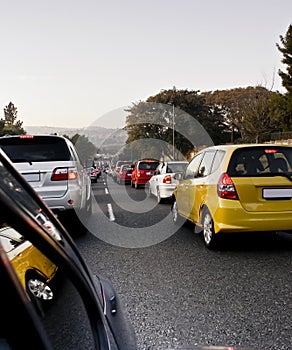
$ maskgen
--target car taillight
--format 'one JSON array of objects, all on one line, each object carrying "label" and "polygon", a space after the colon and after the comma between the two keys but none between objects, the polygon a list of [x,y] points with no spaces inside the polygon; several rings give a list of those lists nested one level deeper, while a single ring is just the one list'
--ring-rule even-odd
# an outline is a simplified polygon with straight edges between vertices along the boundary
[{"label": "car taillight", "polygon": [[238,197],[236,189],[232,180],[228,174],[227,173],[223,173],[220,177],[217,187],[218,196],[221,198],[227,199],[231,199],[238,200]]},{"label": "car taillight", "polygon": [[20,135],[19,137],[22,139],[33,139],[34,137],[34,135]]},{"label": "car taillight", "polygon": [[51,181],[57,181],[72,180],[76,180],[78,176],[77,169],[75,168],[55,168],[53,171],[51,178]]},{"label": "car taillight", "polygon": [[163,183],[167,184],[171,184],[172,182],[172,180],[171,175],[166,175],[165,177],[164,175],[163,182]]}]

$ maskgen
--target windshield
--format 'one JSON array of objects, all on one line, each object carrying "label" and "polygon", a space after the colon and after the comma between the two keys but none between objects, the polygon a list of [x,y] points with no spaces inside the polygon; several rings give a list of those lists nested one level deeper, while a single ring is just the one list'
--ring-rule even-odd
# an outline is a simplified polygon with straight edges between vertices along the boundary
[{"label": "windshield", "polygon": [[[6,1],[1,1],[0,127],[0,150],[6,153],[17,170],[57,219],[60,226],[48,219],[46,211],[34,206],[22,196],[24,189],[2,172],[0,182],[17,203],[44,227],[48,241],[59,247],[73,241],[75,254],[82,256],[82,266],[92,274],[109,280],[117,293],[123,314],[135,329],[138,350],[190,350],[218,346],[232,349],[273,350],[291,350],[292,192],[292,0],[215,0],[211,1],[175,0]],[[72,336],[71,350],[87,345],[78,343],[78,334],[86,338],[86,326],[72,302],[56,340]],[[121,325],[114,298],[101,308],[103,314],[110,310],[112,325]],[[54,311],[55,323],[67,313],[61,302]],[[67,289],[62,284],[56,291],[65,299]],[[126,331],[119,330],[117,338],[123,342]],[[61,225],[67,234],[67,240],[60,230]],[[20,327],[12,329],[16,337]]]}]

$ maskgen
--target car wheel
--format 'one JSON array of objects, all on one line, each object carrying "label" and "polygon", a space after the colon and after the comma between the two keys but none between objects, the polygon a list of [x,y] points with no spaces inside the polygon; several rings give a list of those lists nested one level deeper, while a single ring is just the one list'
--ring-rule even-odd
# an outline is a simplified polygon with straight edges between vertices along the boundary
[{"label": "car wheel", "polygon": [[53,298],[53,292],[51,288],[41,279],[37,278],[29,278],[27,281],[27,289],[30,295],[38,299],[43,300],[52,300]]},{"label": "car wheel", "polygon": [[218,241],[218,237],[215,233],[214,228],[214,223],[211,215],[208,209],[205,209],[203,213],[202,221],[202,225],[203,229],[202,231],[204,242],[208,249],[214,249],[217,245]]},{"label": "car wheel", "polygon": [[174,224],[178,226],[182,226],[184,222],[184,220],[180,214],[179,214],[177,202],[175,201],[174,201],[171,208],[172,217]]},{"label": "car wheel", "polygon": [[43,317],[46,310],[46,308],[51,304],[49,303],[53,301],[54,294],[52,290],[48,284],[41,278],[37,276],[31,276],[27,278],[26,283],[26,290],[32,302],[35,307],[37,312]]}]

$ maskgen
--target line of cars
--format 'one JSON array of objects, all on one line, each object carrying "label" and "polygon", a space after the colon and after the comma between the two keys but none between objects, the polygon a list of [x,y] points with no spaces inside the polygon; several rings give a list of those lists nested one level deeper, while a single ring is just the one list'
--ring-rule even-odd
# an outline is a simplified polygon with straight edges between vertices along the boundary
[{"label": "line of cars", "polygon": [[292,231],[292,146],[272,144],[244,144],[242,145],[224,145],[208,147],[198,152],[190,162],[182,161],[172,161],[166,162],[153,159],[141,159],[132,164],[131,186],[135,188],[145,187],[149,196],[156,196],[158,204],[167,199],[171,199],[171,210],[173,222],[179,226],[188,221],[194,224],[194,231],[202,233],[205,244],[209,249],[219,248],[223,236],[229,233],[251,232]]},{"label": "line of cars", "polygon": [[132,164],[128,161],[118,161],[115,167],[113,179],[119,184],[129,184],[136,189],[140,187],[147,187],[147,191],[150,196],[156,196],[159,204],[162,200],[171,198],[175,185],[179,182],[174,178],[175,173],[183,173],[188,163],[187,161],[171,161],[167,162],[149,158],[145,158],[138,160]]}]

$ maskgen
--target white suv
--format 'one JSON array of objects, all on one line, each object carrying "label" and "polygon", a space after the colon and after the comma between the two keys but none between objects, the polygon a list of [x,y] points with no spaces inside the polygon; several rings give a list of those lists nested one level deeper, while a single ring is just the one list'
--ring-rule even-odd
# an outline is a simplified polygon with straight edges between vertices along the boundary
[{"label": "white suv", "polygon": [[0,137],[0,146],[12,161],[17,169],[43,199],[52,211],[58,214],[76,212],[79,217],[86,218],[91,212],[91,205],[92,201],[91,194],[91,182],[88,173],[81,163],[74,146],[67,138],[55,135],[14,135],[9,136]]}]

